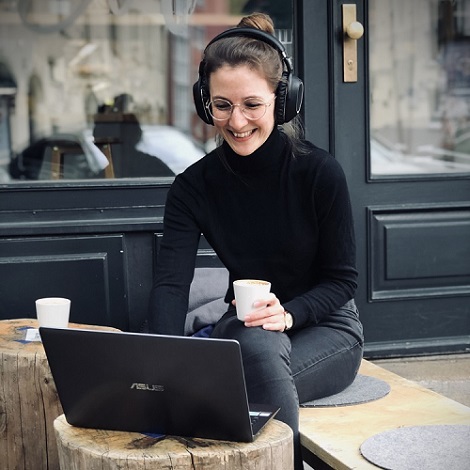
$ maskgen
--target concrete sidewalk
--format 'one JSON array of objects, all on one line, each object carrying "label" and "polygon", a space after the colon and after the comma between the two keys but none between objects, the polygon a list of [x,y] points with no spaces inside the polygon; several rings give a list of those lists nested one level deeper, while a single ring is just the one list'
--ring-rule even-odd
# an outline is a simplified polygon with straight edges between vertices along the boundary
[{"label": "concrete sidewalk", "polygon": [[403,377],[414,381],[423,386],[470,407],[470,353],[465,354],[443,355],[433,356],[389,359],[372,360],[372,362]]}]

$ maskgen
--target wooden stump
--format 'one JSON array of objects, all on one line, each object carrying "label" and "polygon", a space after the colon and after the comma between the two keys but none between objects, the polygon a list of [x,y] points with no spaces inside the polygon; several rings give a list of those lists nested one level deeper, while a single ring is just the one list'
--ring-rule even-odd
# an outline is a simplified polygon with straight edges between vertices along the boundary
[{"label": "wooden stump", "polygon": [[69,426],[63,414],[54,421],[61,470],[142,470],[219,470],[223,469],[238,470],[291,470],[293,466],[293,449],[292,430],[284,423],[273,420],[263,429],[253,443],[241,443],[200,439],[191,439],[169,436],[162,438],[152,437],[137,433],[87,429]]},{"label": "wooden stump", "polygon": [[[37,320],[32,319],[0,320],[0,470],[59,470],[59,463],[53,425],[54,419],[63,413],[42,344],[38,341],[30,342],[25,341],[26,330],[30,328],[38,328]],[[70,324],[71,327],[95,329],[113,329],[86,325]]]}]

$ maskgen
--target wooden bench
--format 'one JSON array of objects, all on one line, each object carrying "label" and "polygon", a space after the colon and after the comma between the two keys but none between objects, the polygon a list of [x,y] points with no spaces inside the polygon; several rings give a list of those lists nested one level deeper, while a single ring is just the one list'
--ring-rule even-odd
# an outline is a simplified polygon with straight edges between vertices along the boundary
[{"label": "wooden bench", "polygon": [[300,430],[302,449],[304,460],[316,470],[378,469],[361,455],[360,446],[367,439],[384,431],[396,429],[405,426],[417,426],[447,424],[470,424],[470,408],[412,382],[367,361],[363,360],[359,373],[385,381],[391,386],[390,394],[377,400],[357,405],[334,407],[300,408]]}]

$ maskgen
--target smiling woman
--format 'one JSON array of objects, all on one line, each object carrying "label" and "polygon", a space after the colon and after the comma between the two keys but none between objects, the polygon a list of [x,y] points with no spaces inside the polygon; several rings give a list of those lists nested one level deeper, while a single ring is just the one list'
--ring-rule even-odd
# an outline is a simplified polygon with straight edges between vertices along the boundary
[{"label": "smiling woman", "polygon": [[[158,256],[150,304],[149,323],[151,332],[172,335],[184,334],[189,298],[189,287],[193,278],[201,232],[229,272],[228,287],[216,321],[195,334],[236,340],[240,343],[249,402],[266,403],[280,408],[277,418],[293,429],[295,470],[303,469],[298,428],[298,403],[338,392],[353,382],[362,354],[362,328],[354,301],[356,280],[354,231],[348,189],[342,169],[330,154],[307,141],[298,133],[287,133],[285,126],[291,121],[297,120],[303,95],[303,83],[293,73],[284,48],[273,35],[274,29],[271,18],[265,14],[255,13],[242,19],[238,26],[216,36],[205,49],[199,69],[199,77],[193,88],[196,110],[203,121],[214,126],[220,137],[219,146],[176,177],[169,191],[165,209],[163,236]],[[249,302],[250,309],[241,321],[235,313],[234,283],[241,279],[258,279],[270,285],[272,290]]]}]

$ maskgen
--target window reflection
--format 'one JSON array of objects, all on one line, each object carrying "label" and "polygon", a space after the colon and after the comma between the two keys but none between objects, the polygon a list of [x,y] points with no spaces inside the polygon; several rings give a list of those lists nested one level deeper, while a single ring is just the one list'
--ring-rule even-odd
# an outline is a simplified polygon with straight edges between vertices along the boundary
[{"label": "window reflection", "polygon": [[210,39],[229,27],[235,26],[243,15],[252,11],[264,11],[272,15],[283,43],[290,43],[292,35],[292,4],[283,0],[264,1],[248,0],[130,0],[123,2],[104,0],[0,0],[0,183],[14,183],[25,180],[32,181],[158,177],[178,174],[214,146],[214,130],[200,121],[194,111],[192,91],[203,49]]},{"label": "window reflection", "polygon": [[369,21],[371,110],[371,169],[373,175],[429,174],[470,172],[470,3],[463,0],[371,0]]}]

